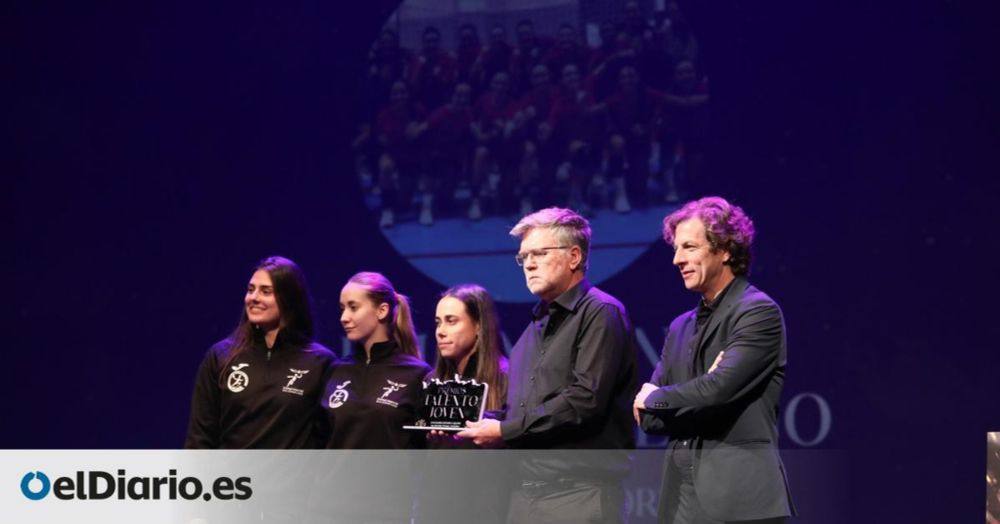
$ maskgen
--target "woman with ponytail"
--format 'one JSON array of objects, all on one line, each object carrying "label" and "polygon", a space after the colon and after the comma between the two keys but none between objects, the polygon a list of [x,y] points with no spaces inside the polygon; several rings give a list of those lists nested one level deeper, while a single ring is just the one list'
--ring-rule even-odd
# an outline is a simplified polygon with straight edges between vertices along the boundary
[{"label": "woman with ponytail", "polygon": [[402,426],[413,424],[417,417],[417,408],[423,389],[422,381],[431,368],[420,359],[408,301],[403,295],[398,294],[385,276],[372,272],[361,272],[351,277],[342,290],[340,298],[341,322],[349,341],[353,344],[352,353],[334,367],[327,382],[323,404],[332,431],[326,447],[338,449],[403,449],[424,447],[423,432],[403,430]]},{"label": "woman with ponytail", "polygon": [[282,449],[323,447],[327,439],[323,411],[317,407],[323,392],[323,380],[335,358],[332,352],[315,342],[312,305],[304,274],[294,262],[286,258],[275,256],[262,260],[255,266],[246,289],[240,321],[230,336],[209,349],[199,369],[193,394],[191,414],[185,444],[186,448],[259,448]]}]

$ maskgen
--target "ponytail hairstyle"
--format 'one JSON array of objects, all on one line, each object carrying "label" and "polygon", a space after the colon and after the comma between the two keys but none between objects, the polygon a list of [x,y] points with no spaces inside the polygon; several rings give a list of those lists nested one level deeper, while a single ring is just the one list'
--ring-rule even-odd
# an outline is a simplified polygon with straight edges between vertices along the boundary
[{"label": "ponytail hairstyle", "polygon": [[[271,279],[276,301],[280,312],[280,332],[283,339],[296,346],[304,347],[315,339],[315,325],[312,300],[304,274],[297,264],[290,259],[279,256],[271,256],[260,261],[254,266],[252,273],[262,270],[268,273]],[[239,322],[229,338],[233,342],[229,354],[220,368],[220,384],[223,384],[228,374],[228,368],[234,360],[252,348],[256,332],[259,328],[250,322],[244,304]]]},{"label": "ponytail hairstyle", "polygon": [[387,327],[388,333],[403,353],[420,359],[420,352],[417,342],[408,299],[404,295],[396,293],[390,281],[382,274],[375,272],[359,272],[350,278],[348,282],[365,287],[367,291],[367,296],[376,307],[384,303],[390,306]]},{"label": "ponytail hairstyle", "polygon": [[[477,365],[474,379],[479,382],[490,384],[486,402],[485,410],[492,411],[501,409],[506,399],[508,363],[503,353],[499,318],[493,300],[486,289],[476,284],[459,284],[444,291],[439,298],[451,297],[463,302],[467,315],[478,325],[476,342],[471,351],[477,355]],[[439,351],[433,377],[442,380],[452,379],[457,372],[457,363],[441,356]]]}]

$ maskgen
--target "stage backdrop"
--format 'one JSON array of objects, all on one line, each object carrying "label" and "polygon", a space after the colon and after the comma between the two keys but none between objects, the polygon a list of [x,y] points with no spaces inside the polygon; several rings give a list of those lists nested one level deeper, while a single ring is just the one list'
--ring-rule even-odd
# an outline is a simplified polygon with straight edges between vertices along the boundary
[{"label": "stage backdrop", "polygon": [[[194,375],[204,351],[235,326],[252,264],[266,255],[281,254],[299,262],[309,277],[321,320],[321,341],[340,353],[344,347],[338,324],[338,291],[351,274],[363,270],[383,271],[412,302],[425,353],[432,353],[434,305],[445,278],[463,280],[462,275],[425,267],[401,251],[366,207],[350,148],[356,79],[379,28],[396,8],[393,2],[319,2],[121,3],[21,2],[5,17],[8,57],[3,214],[6,354],[0,448],[174,448],[182,445]],[[1000,359],[992,349],[999,323],[986,320],[996,218],[984,202],[996,194],[996,182],[977,180],[978,167],[957,152],[993,133],[978,113],[956,132],[947,132],[974,95],[961,91],[976,82],[959,79],[957,17],[950,7],[935,4],[862,10],[784,2],[684,2],[712,68],[712,126],[702,192],[723,195],[746,209],[758,227],[751,280],[782,305],[788,327],[789,361],[781,422],[782,448],[842,450],[849,464],[852,522],[954,522],[982,518],[983,432],[1000,426],[990,395]],[[672,250],[658,240],[660,214],[635,213],[601,218],[592,271],[601,288],[623,300],[637,326],[641,380],[649,377],[669,320],[697,303],[671,265]],[[490,272],[517,282],[516,243],[505,234],[518,217],[510,215],[477,234],[499,258]],[[529,318],[529,298],[516,286],[498,290],[504,333],[514,341]],[[606,256],[616,243],[631,246],[627,256]]]}]

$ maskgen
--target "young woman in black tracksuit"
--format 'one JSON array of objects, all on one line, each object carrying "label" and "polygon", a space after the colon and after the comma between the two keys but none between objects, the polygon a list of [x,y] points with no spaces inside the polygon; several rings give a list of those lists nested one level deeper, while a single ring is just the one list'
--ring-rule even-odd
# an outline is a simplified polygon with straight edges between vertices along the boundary
[{"label": "young woman in black tracksuit", "polygon": [[[417,418],[417,407],[422,398],[423,378],[431,368],[420,359],[407,298],[395,292],[389,280],[379,273],[364,272],[354,275],[342,289],[340,299],[341,323],[352,346],[352,353],[336,363],[330,372],[321,401],[331,432],[325,446],[330,449],[353,450],[396,450],[422,448],[426,443],[423,431],[402,429],[406,425],[413,425]],[[411,521],[412,457],[405,454],[340,452],[325,455],[329,463],[323,467],[330,479],[318,481],[320,485],[329,485],[330,489],[315,499],[315,514],[336,517],[335,522],[369,522],[407,524]]]},{"label": "young woman in black tracksuit", "polygon": [[[489,385],[483,417],[494,418],[501,415],[506,398],[508,377],[508,363],[503,353],[499,321],[493,301],[487,290],[477,284],[461,284],[452,287],[442,293],[438,302],[435,317],[435,336],[438,348],[437,363],[428,379],[453,380],[457,375],[464,380],[472,379]],[[452,438],[452,433],[433,431],[429,435],[432,448],[454,448],[477,449],[476,445],[469,440]]]},{"label": "young woman in black tracksuit", "polygon": [[255,268],[247,287],[241,319],[231,336],[209,348],[198,371],[192,399],[192,408],[185,444],[185,448],[262,448],[283,449],[323,447],[327,437],[323,412],[318,407],[324,384],[323,380],[334,360],[333,353],[314,341],[314,323],[310,297],[303,273],[293,261],[282,257],[270,257],[260,262]]},{"label": "young woman in black tracksuit", "polygon": [[[483,417],[490,418],[502,417],[507,391],[508,363],[503,354],[499,320],[493,300],[485,289],[475,284],[460,284],[447,289],[438,300],[435,316],[435,335],[438,351],[436,367],[426,379],[453,380],[457,374],[463,380],[489,384]],[[482,524],[506,522],[506,513],[510,495],[509,459],[497,454],[466,454],[443,451],[429,454],[423,468],[427,476],[419,485],[415,519],[419,523],[464,522],[472,515]],[[428,447],[435,450],[479,449],[471,440],[457,438],[453,432],[429,431]],[[453,500],[461,500],[463,504],[455,505]]]},{"label": "young woman in black tracksuit", "polygon": [[403,425],[411,425],[416,421],[418,404],[422,399],[423,379],[431,368],[420,359],[407,298],[395,292],[388,279],[379,273],[363,272],[354,275],[342,289],[340,299],[341,321],[348,339],[353,343],[352,353],[332,368],[322,399],[331,431],[326,447],[334,449],[410,449],[425,447],[424,432],[403,429]]}]

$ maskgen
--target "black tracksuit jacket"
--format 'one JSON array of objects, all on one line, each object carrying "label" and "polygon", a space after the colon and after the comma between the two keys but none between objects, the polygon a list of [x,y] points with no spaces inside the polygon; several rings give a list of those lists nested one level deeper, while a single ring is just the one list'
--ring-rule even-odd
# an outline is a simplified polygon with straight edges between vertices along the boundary
[{"label": "black tracksuit jacket", "polygon": [[423,380],[430,370],[430,366],[421,360],[403,353],[393,341],[374,344],[371,349],[371,359],[369,363],[362,345],[355,345],[352,355],[340,361],[332,368],[322,400],[331,434],[326,446],[330,449],[411,449],[426,447],[425,431],[405,430],[401,427],[416,422],[417,407],[422,398]]},{"label": "black tracksuit jacket", "polygon": [[224,448],[307,449],[323,447],[328,437],[323,411],[320,407],[324,381],[336,357],[330,350],[316,343],[297,343],[280,332],[272,348],[267,348],[262,334],[257,332],[252,348],[229,363],[220,384],[220,374],[233,345],[233,340],[228,338],[212,346],[205,356],[197,373],[185,448]]}]

